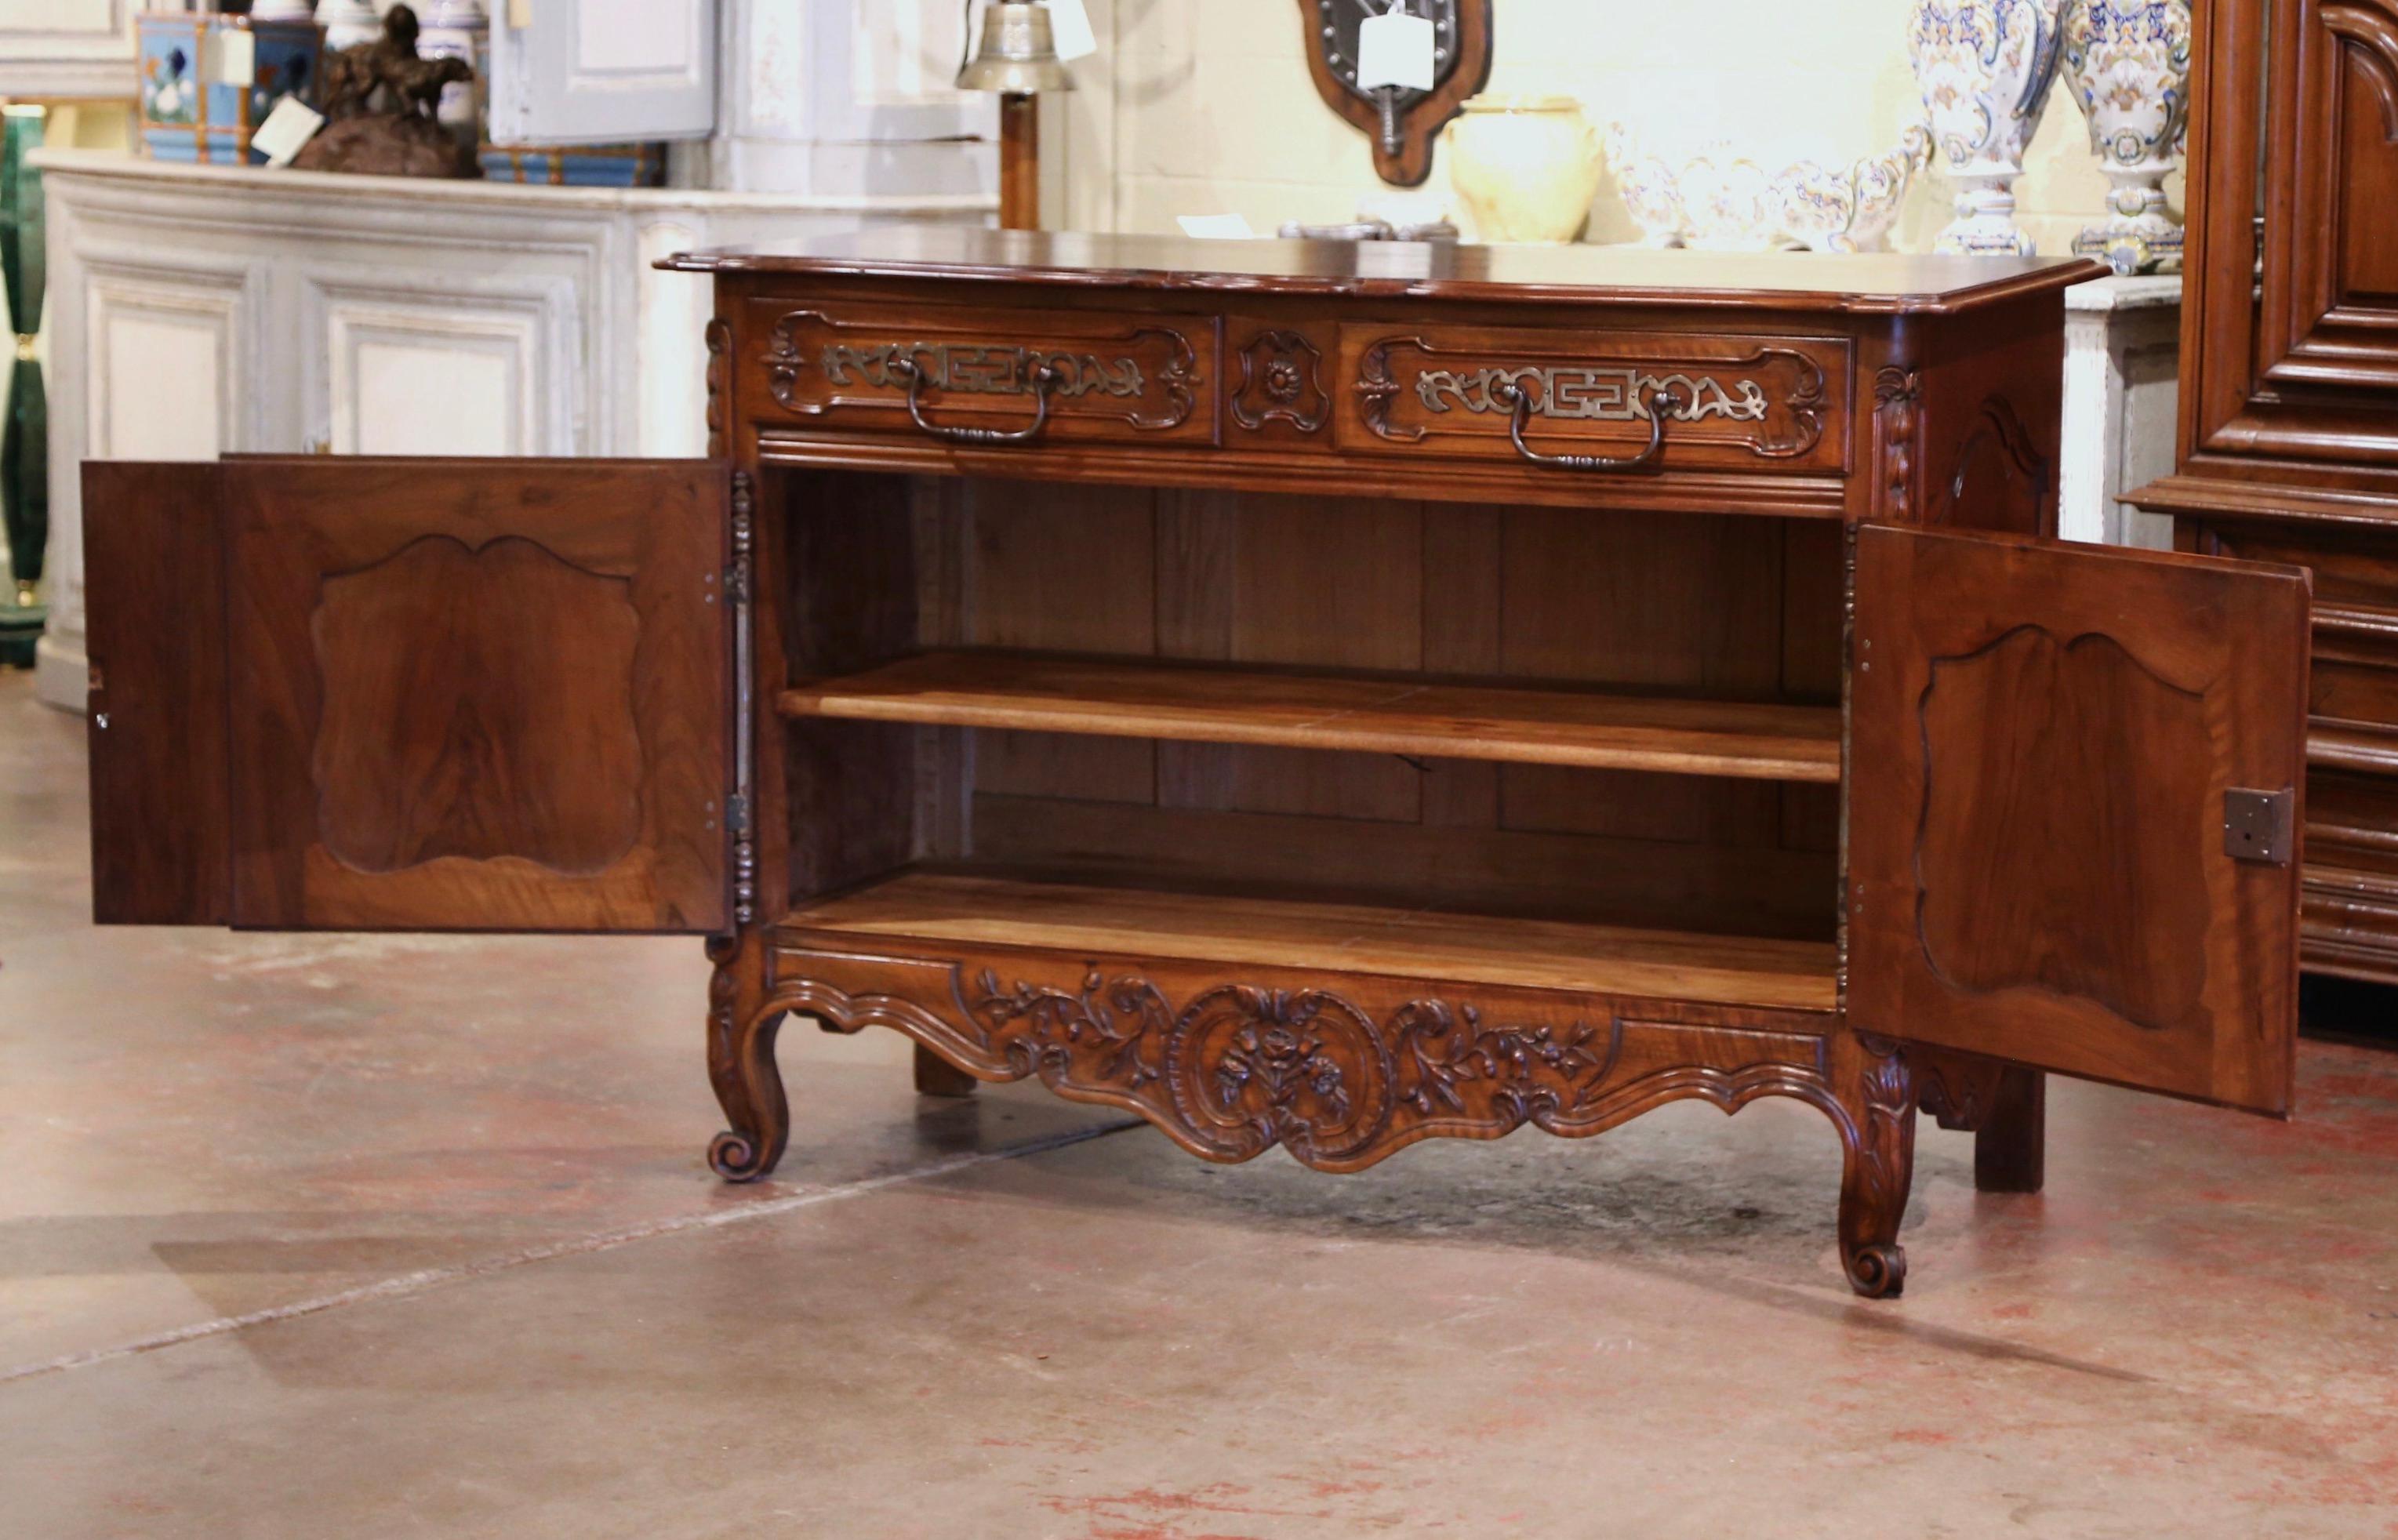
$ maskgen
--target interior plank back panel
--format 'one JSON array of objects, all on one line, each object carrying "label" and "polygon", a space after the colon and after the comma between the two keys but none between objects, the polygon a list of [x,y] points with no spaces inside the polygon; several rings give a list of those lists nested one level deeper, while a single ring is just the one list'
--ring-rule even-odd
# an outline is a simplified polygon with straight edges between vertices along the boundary
[{"label": "interior plank back panel", "polygon": [[[1384,833],[1440,830],[1450,858],[1420,873],[1433,893],[1489,893],[1540,836],[1595,842],[1575,912],[1697,914],[1737,866],[1780,869],[1785,846],[1803,850],[1799,892],[1828,886],[1837,830],[1838,533],[1728,516],[1673,519],[1451,503],[1382,504],[1246,492],[909,478],[917,612],[911,644],[882,626],[859,680],[828,680],[825,655],[792,657],[794,713],[851,719],[794,724],[795,786],[842,778],[826,762],[845,743],[906,758],[886,779],[913,788],[913,812],[878,807],[876,850],[963,858],[995,849],[1073,870],[1102,854],[1071,845],[1067,823],[1018,816],[1040,806],[1111,823],[1122,848],[1158,854],[1204,823],[1207,844],[1171,858],[1231,884],[1287,877],[1292,830],[1319,828],[1310,893],[1388,893]],[[1475,736],[1508,733],[1502,696],[1448,743],[1401,720],[1378,732],[1354,715],[1332,736],[1267,724],[1282,675],[1143,672],[1157,661],[1300,670],[1337,694],[1350,669],[1520,682],[1527,698],[1547,689],[1603,719],[1608,685],[1631,685],[1623,737],[1601,747],[1547,722],[1476,763]],[[909,653],[965,648],[1068,655],[1097,672],[1029,709],[1030,684],[910,679]],[[815,503],[799,520],[882,520],[889,501],[868,473],[800,477]],[[794,570],[804,600],[837,608],[850,585],[880,581],[844,552],[845,535]],[[1778,934],[1829,932],[1772,898],[1731,911]],[[1218,682],[1242,697],[1233,713],[1195,698],[1178,725],[1174,695]],[[843,885],[800,879],[797,898]],[[1556,871],[1529,885],[1559,898]],[[1649,694],[1720,699],[1643,703]],[[872,874],[846,861],[843,883]]]}]

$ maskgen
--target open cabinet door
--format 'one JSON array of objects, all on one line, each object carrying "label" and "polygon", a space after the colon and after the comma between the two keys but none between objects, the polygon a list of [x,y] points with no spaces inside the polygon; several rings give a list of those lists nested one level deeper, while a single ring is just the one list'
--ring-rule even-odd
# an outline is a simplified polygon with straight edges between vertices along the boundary
[{"label": "open cabinet door", "polygon": [[714,463],[249,457],[214,464],[85,466],[96,919],[104,924],[222,924],[259,928],[720,932],[730,928],[734,615],[727,470]]},{"label": "open cabinet door", "polygon": [[1858,1029],[2160,1092],[2277,1114],[2289,1112],[2296,1028],[2297,876],[2308,684],[2309,576],[2301,570],[1948,532],[1868,526],[1857,534],[1852,669],[1847,1012]]}]

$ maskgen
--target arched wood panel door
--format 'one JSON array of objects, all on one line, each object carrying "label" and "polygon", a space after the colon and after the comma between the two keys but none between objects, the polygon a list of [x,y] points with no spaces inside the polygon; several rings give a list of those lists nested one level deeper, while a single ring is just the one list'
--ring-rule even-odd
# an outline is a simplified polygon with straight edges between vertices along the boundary
[{"label": "arched wood panel door", "polygon": [[1938,531],[1868,526],[1857,534],[1852,669],[1847,907],[1849,1020],[1862,1030],[2170,1094],[2280,1114],[2289,1111],[2296,1020],[2297,872],[2308,670],[2309,579],[2303,570]]},{"label": "arched wood panel door", "polygon": [[733,671],[726,470],[711,462],[519,461],[255,457],[201,466],[88,466],[96,914],[102,920],[291,928],[711,932],[728,928]]}]

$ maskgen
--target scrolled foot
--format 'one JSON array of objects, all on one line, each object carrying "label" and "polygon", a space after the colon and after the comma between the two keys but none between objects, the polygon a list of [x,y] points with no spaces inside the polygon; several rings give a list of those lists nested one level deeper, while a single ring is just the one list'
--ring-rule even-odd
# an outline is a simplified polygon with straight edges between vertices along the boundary
[{"label": "scrolled foot", "polygon": [[708,1167],[729,1182],[753,1182],[772,1171],[783,1154],[788,1128],[788,1106],[775,1059],[775,1044],[783,1013],[765,1008],[762,934],[753,931],[737,938],[723,938],[710,943],[709,953],[717,966],[712,984],[707,1033],[709,1072],[719,1101],[732,1127],[713,1139],[707,1152]]},{"label": "scrolled foot", "polygon": [[761,1157],[757,1143],[748,1137],[732,1129],[718,1133],[710,1142],[707,1157],[711,1169],[726,1182],[740,1183],[754,1182],[765,1175],[770,1167]]},{"label": "scrolled foot", "polygon": [[1866,1246],[1843,1253],[1843,1266],[1853,1292],[1868,1299],[1892,1299],[1902,1295],[1906,1269],[1905,1248],[1893,1243]]},{"label": "scrolled foot", "polygon": [[1839,1218],[1839,1250],[1847,1279],[1856,1294],[1872,1300],[1900,1295],[1906,1276],[1905,1251],[1896,1241],[1911,1187],[1917,1095],[1906,1054],[1894,1044],[1861,1033],[1839,1044],[1840,1117],[1845,1156]]}]

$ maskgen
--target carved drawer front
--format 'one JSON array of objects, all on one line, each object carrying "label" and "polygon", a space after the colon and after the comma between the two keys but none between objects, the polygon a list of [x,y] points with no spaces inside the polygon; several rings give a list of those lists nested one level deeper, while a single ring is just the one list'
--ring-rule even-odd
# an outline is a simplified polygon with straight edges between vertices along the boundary
[{"label": "carved drawer front", "polygon": [[1851,364],[1846,340],[1707,334],[1352,325],[1340,331],[1339,439],[1344,450],[1527,460],[1572,454],[1634,464],[1564,468],[1633,470],[1680,467],[1839,474],[1847,468]]},{"label": "carved drawer front", "polygon": [[1218,321],[1214,317],[856,304],[757,301],[749,306],[750,367],[761,372],[748,398],[762,404],[762,423],[913,437],[967,444],[1035,447],[1044,442],[1214,443],[1217,438]]}]

